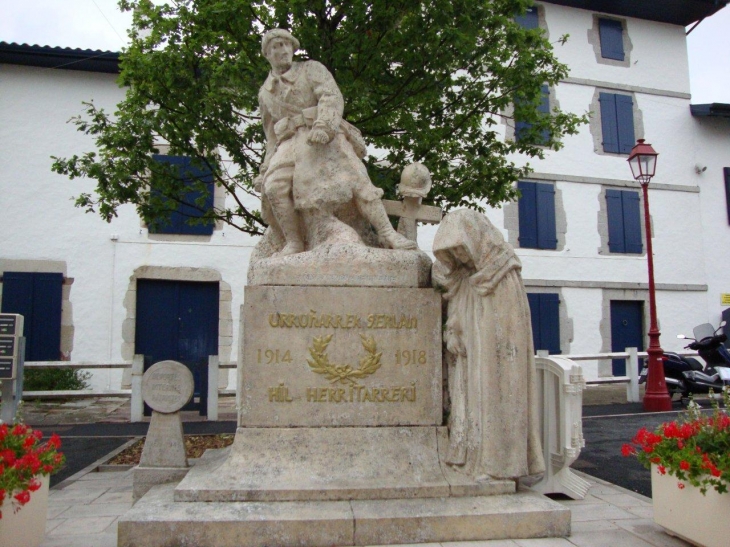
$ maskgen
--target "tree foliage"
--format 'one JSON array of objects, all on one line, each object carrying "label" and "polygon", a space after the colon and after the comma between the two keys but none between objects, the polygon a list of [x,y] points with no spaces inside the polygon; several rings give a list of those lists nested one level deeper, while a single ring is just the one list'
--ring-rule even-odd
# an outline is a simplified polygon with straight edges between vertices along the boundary
[{"label": "tree foliage", "polygon": [[[216,183],[228,192],[228,209],[207,211],[203,219],[220,219],[249,233],[261,233],[264,227],[258,211],[252,208],[253,182],[262,159],[263,133],[258,115],[257,95],[270,67],[260,52],[263,29],[288,28],[301,41],[298,60],[317,59],[332,72],[345,98],[345,118],[360,129],[374,152],[365,159],[372,180],[391,198],[404,165],[419,160],[430,169],[435,184],[429,199],[445,208],[497,205],[516,196],[515,182],[529,172],[529,167],[514,164],[516,154],[540,158],[547,149],[559,149],[561,135],[574,133],[584,117],[554,109],[549,115],[540,114],[541,85],[553,86],[568,75],[568,67],[558,62],[543,30],[526,30],[512,20],[529,6],[532,0],[176,0],[160,6],[149,0],[121,0],[120,9],[134,11],[129,45],[121,54],[120,84],[126,88],[126,96],[112,115],[88,102],[83,115],[73,119],[78,129],[94,137],[97,150],[69,158],[54,158],[53,170],[72,178],[84,176],[97,181],[95,193],[78,196],[77,205],[111,220],[120,204],[133,203],[145,220],[165,218],[189,192],[178,173],[151,158],[161,144],[169,144],[169,154],[189,156],[197,166],[213,170]],[[505,122],[513,126],[515,117],[531,125],[516,139],[503,137]]]}]

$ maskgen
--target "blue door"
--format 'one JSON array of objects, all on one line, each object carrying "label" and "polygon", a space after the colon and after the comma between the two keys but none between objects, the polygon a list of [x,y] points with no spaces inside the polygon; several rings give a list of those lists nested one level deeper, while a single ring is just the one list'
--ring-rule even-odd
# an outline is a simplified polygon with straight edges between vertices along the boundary
[{"label": "blue door", "polygon": [[62,293],[63,277],[61,273],[4,272],[1,311],[5,313],[16,313],[24,316],[24,335],[26,339],[25,361],[57,361],[61,359],[60,347],[61,333]]},{"label": "blue door", "polygon": [[[623,352],[629,347],[635,347],[640,351],[644,350],[643,301],[626,301],[612,300],[610,304],[611,324],[611,352]],[[613,376],[626,376],[626,361],[622,359],[614,359],[612,363]]]},{"label": "blue door", "polygon": [[216,355],[218,351],[219,283],[205,283],[139,279],[137,283],[137,303],[135,341],[135,353],[144,355],[146,369],[156,362],[169,359],[181,362],[190,368],[195,380],[195,393],[193,401],[184,410],[199,410],[201,415],[207,414],[207,368],[209,355]]}]

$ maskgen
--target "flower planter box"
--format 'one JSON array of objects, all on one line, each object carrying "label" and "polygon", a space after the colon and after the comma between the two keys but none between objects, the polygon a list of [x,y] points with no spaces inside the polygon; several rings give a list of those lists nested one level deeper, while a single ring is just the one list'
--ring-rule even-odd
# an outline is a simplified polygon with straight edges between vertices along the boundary
[{"label": "flower planter box", "polygon": [[6,499],[0,507],[2,511],[2,519],[0,519],[0,546],[27,547],[38,547],[42,542],[45,536],[45,532],[48,504],[50,476],[40,476],[41,488],[35,492],[31,493],[30,501],[16,513],[10,500]]},{"label": "flower planter box", "polygon": [[672,534],[701,547],[727,547],[730,536],[730,494],[719,494],[713,489],[709,489],[704,497],[699,489],[686,482],[682,490],[678,486],[679,481],[676,476],[660,474],[656,465],[651,465],[651,472],[654,521]]}]

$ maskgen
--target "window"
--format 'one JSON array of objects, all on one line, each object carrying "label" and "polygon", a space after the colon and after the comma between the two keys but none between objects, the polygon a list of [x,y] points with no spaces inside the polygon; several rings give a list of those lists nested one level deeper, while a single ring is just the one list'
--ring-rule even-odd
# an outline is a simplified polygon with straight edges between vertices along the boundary
[{"label": "window", "polygon": [[527,8],[525,15],[515,16],[515,22],[524,28],[529,30],[539,28],[538,19],[538,14],[537,7],[533,6],[534,7]]},{"label": "window", "polygon": [[[728,215],[728,222],[730,225],[730,167],[723,168],[725,185],[726,199],[726,203]],[[729,323],[730,325],[730,320]]]},{"label": "window", "polygon": [[521,195],[518,203],[519,229],[519,243],[522,248],[557,249],[556,223],[555,218],[555,189],[553,184],[519,181],[518,185]]},{"label": "window", "polygon": [[599,27],[601,54],[602,58],[624,61],[625,58],[623,40],[623,30],[621,21],[600,18],[599,21]]},{"label": "window", "polygon": [[531,321],[533,336],[534,350],[547,350],[551,354],[561,354],[560,341],[559,316],[559,294],[537,293],[528,293],[527,295],[530,308]]},{"label": "window", "polygon": [[[202,195],[202,191],[192,188],[180,199],[185,203],[180,203],[177,208],[170,216],[168,221],[161,221],[149,224],[150,233],[165,234],[208,235],[212,234],[214,226],[212,222],[201,224],[190,225],[186,220],[201,217],[202,213],[198,207],[193,206]],[[212,173],[192,165],[190,157],[177,156],[153,155],[155,161],[176,166],[180,176],[185,179],[186,184],[190,185],[196,179],[206,183],[207,193],[203,209],[209,209],[213,207],[214,186]]]},{"label": "window", "polygon": [[30,361],[58,361],[61,357],[61,326],[63,273],[3,272],[2,313],[16,313],[24,316],[24,335],[26,339],[25,360]]},{"label": "window", "polygon": [[606,194],[608,225],[608,233],[609,239],[608,244],[610,253],[628,253],[641,254],[643,250],[641,227],[640,204],[639,193],[635,191],[606,189]]},{"label": "window", "polygon": [[[541,87],[542,99],[540,104],[538,107],[538,112],[542,115],[550,116],[550,93],[549,88],[546,84]],[[516,120],[515,125],[515,138],[518,142],[523,135],[532,127],[532,123]],[[538,140],[538,144],[543,143],[547,143],[549,139],[549,133],[547,129],[544,129],[541,134]]]},{"label": "window", "polygon": [[635,143],[633,108],[632,96],[600,92],[599,97],[603,144],[603,152],[625,154],[629,154]]}]

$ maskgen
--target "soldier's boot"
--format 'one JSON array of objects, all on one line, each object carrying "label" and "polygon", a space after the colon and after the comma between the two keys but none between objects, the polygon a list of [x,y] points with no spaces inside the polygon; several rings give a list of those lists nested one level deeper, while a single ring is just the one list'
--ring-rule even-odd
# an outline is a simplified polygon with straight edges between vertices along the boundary
[{"label": "soldier's boot", "polygon": [[286,243],[282,250],[278,252],[275,256],[286,256],[302,252],[306,249],[301,235],[298,214],[290,200],[286,199],[277,199],[273,196],[269,195],[269,199],[277,222],[283,233]]},{"label": "soldier's boot", "polygon": [[410,250],[416,250],[417,246],[416,242],[412,241],[395,231],[392,226],[382,203],[378,198],[368,202],[360,201],[358,203],[359,210],[375,229],[381,242],[385,247],[393,249]]}]

